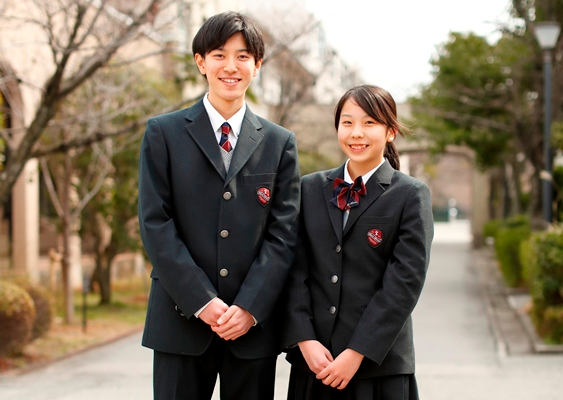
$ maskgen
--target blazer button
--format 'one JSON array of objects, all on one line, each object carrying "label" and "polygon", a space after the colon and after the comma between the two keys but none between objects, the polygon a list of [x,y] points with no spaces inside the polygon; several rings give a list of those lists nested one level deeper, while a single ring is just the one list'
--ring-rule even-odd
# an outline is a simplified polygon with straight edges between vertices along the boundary
[{"label": "blazer button", "polygon": [[339,279],[337,275],[333,275],[331,278],[331,282],[334,284],[336,284],[337,283]]},{"label": "blazer button", "polygon": [[341,245],[337,245],[335,249],[337,253],[339,253],[343,250],[342,249]]},{"label": "blazer button", "polygon": [[228,274],[229,273],[228,270],[223,268],[224,269],[221,269],[219,273],[221,277],[226,277]]},{"label": "blazer button", "polygon": [[335,306],[331,306],[329,310],[330,315],[331,314],[335,314],[336,312],[336,308]]},{"label": "blazer button", "polygon": [[229,231],[227,230],[223,230],[220,232],[220,236],[223,238],[227,238],[229,235]]},{"label": "blazer button", "polygon": [[224,192],[223,196],[224,200],[230,200],[232,196],[231,192]]}]

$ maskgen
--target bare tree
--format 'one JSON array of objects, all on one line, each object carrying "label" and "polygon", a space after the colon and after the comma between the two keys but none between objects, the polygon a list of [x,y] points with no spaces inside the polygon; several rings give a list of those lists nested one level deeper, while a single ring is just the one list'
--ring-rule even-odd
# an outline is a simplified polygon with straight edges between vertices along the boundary
[{"label": "bare tree", "polygon": [[[9,127],[0,129],[0,136],[5,143],[7,155],[0,178],[0,203],[8,198],[12,187],[28,159],[46,152],[36,151],[37,143],[53,120],[62,101],[82,85],[98,70],[106,66],[123,49],[122,63],[154,55],[162,50],[161,44],[154,41],[156,15],[172,3],[161,0],[148,0],[137,2],[126,7],[122,3],[120,9],[111,5],[120,3],[106,0],[21,0],[4,2],[0,22],[3,36],[26,28],[34,39],[30,43],[25,35],[20,35],[18,40],[11,42],[11,47],[3,52],[16,52],[24,47],[33,45],[36,50],[34,61],[41,69],[42,73],[48,72],[43,84],[38,85],[32,70],[26,71],[22,68],[2,71],[4,83],[17,82],[24,87],[40,93],[35,110],[24,127]],[[152,44],[145,53],[127,57],[126,47],[143,40],[150,40]],[[74,146],[93,141],[92,136],[84,136],[62,146]],[[6,102],[10,103],[10,97],[5,95],[5,85],[0,85]],[[46,49],[50,55],[49,59],[40,59]],[[110,133],[91,132],[100,141],[99,135]],[[51,142],[50,149],[57,148],[57,143]],[[7,107],[15,107],[17,104],[7,104]],[[24,110],[16,110],[22,114]]]}]

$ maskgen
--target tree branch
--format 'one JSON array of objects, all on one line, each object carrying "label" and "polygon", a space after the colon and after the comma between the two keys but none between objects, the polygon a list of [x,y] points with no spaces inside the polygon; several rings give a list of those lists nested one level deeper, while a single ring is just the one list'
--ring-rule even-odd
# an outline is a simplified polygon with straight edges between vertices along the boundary
[{"label": "tree branch", "polygon": [[[140,128],[144,127],[146,123],[152,116],[145,116],[115,131],[109,132],[104,132],[97,130],[87,137],[79,137],[64,141],[51,146],[41,147],[34,151],[30,155],[31,158],[44,156],[57,153],[62,153],[72,148],[76,148],[88,146],[94,143],[102,141],[108,138],[114,137],[137,131]],[[179,109],[185,105],[191,103],[205,95],[202,93],[192,99],[184,100],[162,110],[159,114],[173,111]]]}]

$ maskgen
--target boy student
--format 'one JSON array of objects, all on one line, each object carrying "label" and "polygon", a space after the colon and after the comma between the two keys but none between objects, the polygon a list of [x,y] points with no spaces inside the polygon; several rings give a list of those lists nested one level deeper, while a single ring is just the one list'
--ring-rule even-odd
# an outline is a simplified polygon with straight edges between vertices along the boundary
[{"label": "boy student", "polygon": [[142,344],[154,350],[153,382],[155,399],[210,399],[219,374],[221,399],[244,400],[273,399],[276,358],[280,351],[277,300],[286,279],[296,244],[300,189],[296,142],[294,134],[252,113],[245,102],[245,93],[260,68],[264,53],[264,43],[260,31],[248,17],[234,12],[226,12],[212,17],[205,22],[193,40],[193,51],[198,68],[208,81],[209,91],[202,99],[189,108],[153,118],[148,121],[141,150],[139,192],[139,215],[141,235],[152,265],[152,283]]}]

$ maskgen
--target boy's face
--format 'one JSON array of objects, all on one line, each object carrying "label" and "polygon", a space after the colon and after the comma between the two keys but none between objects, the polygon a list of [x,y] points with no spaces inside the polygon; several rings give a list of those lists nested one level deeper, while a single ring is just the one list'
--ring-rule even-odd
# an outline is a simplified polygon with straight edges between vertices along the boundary
[{"label": "boy's face", "polygon": [[225,107],[230,108],[238,105],[242,106],[246,92],[252,80],[258,73],[262,60],[256,60],[248,50],[242,33],[236,33],[228,39],[222,47],[211,51],[203,57],[199,54],[194,55],[196,62],[201,73],[206,75],[209,85],[209,100],[214,107],[220,112]]}]

